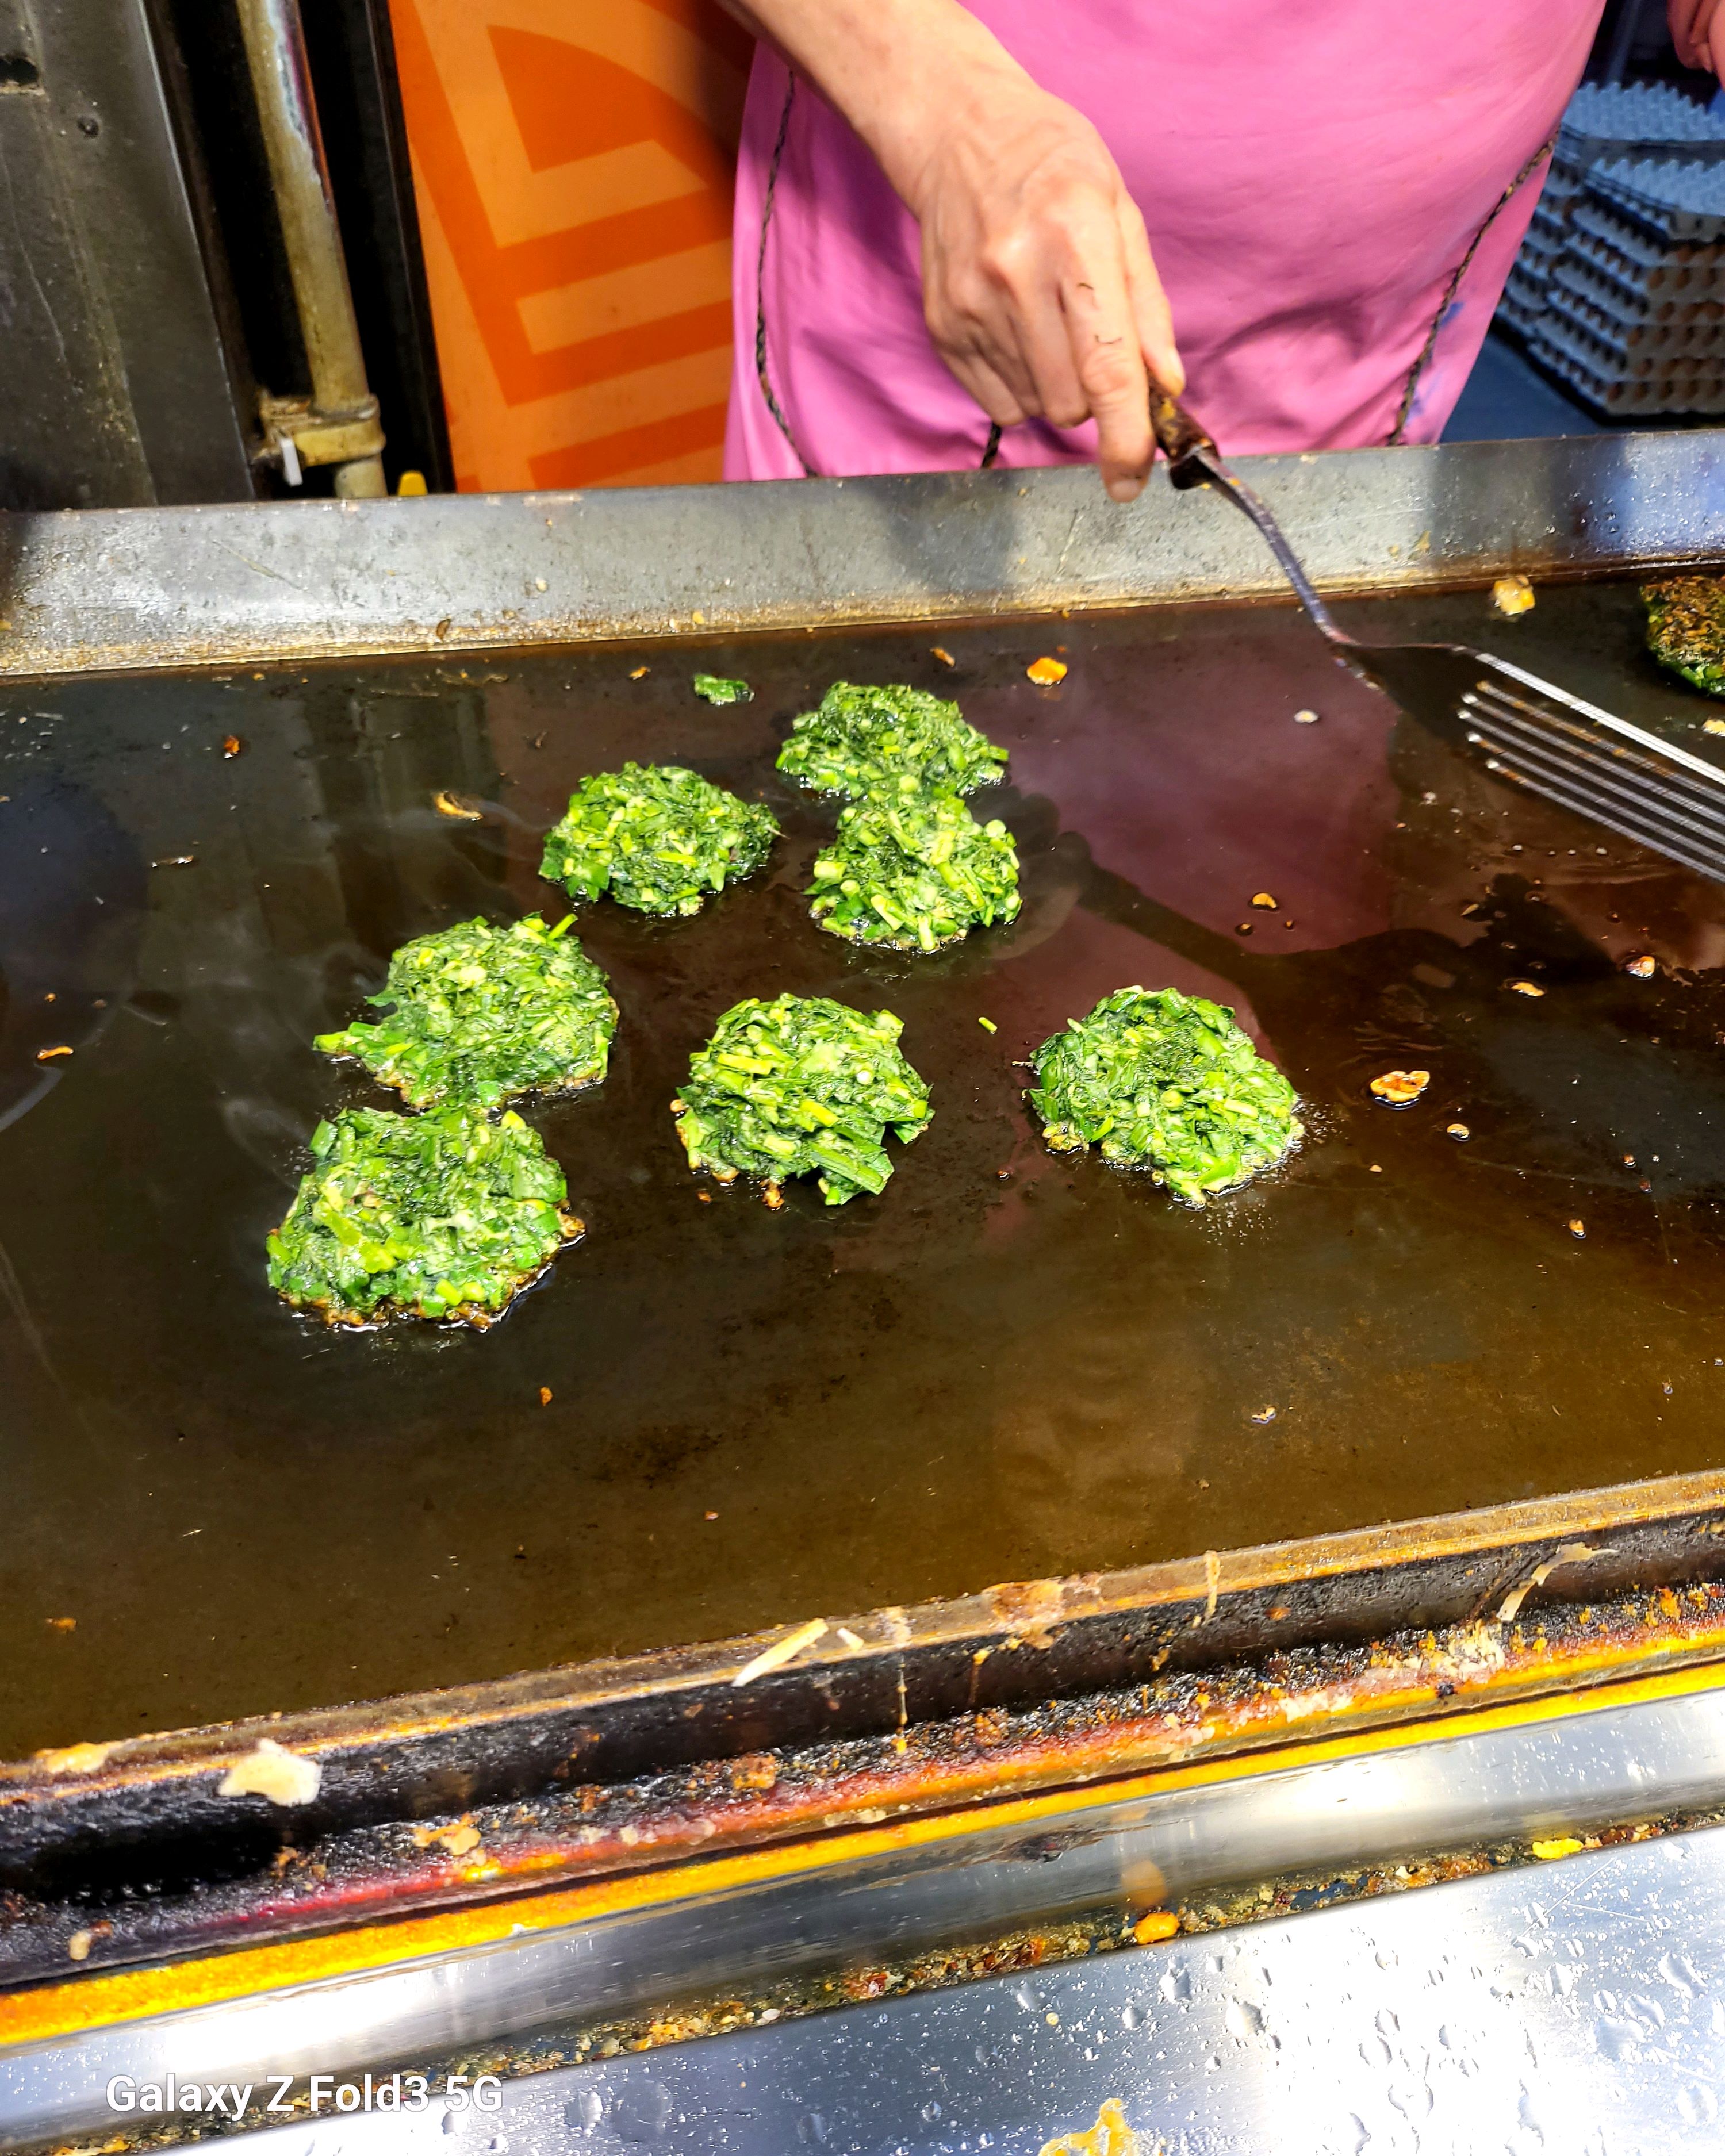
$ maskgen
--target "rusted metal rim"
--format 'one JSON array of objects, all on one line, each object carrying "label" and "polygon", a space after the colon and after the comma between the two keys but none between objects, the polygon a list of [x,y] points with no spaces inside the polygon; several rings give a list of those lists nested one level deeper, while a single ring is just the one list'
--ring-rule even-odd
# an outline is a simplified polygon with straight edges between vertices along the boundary
[{"label": "rusted metal rim", "polygon": [[[0,1769],[0,1983],[35,1980],[58,1969],[80,1933],[92,1969],[521,1891],[1189,1762],[1312,1735],[1409,1722],[1467,1705],[1571,1689],[1725,1655],[1725,1589],[1711,1586],[1725,1534],[1725,1475],[1709,1472],[1072,1579],[1014,1583],[957,1600],[788,1626],[769,1635],[344,1708],[61,1749]],[[85,1874],[95,1856],[109,1900],[94,1926]]]}]

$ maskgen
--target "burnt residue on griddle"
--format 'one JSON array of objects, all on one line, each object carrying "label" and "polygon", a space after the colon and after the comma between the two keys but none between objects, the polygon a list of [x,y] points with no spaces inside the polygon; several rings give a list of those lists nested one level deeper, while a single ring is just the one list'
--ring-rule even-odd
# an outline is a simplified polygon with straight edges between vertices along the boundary
[{"label": "burnt residue on griddle", "polygon": [[[452,1682],[925,1597],[1718,1464],[1725,1460],[1717,1200],[1725,1189],[1725,906],[1718,891],[1512,792],[1394,716],[1286,609],[1161,608],[1129,619],[944,629],[971,717],[1014,757],[997,795],[1022,858],[1022,916],[932,960],[855,951],[813,927],[802,895],[833,810],[779,781],[773,760],[791,718],[835,678],[949,684],[917,632],[815,636],[685,653],[640,682],[608,651],[520,654],[481,680],[413,663],[68,685],[55,726],[0,729],[0,794],[36,783],[86,788],[141,861],[195,852],[196,871],[145,878],[131,1000],[0,1144],[0,1242],[13,1267],[0,1325],[10,1449],[0,1524],[0,1753]],[[578,927],[624,1014],[604,1087],[531,1107],[589,1238],[484,1339],[412,1328],[335,1339],[280,1310],[261,1259],[316,1118],[340,1104],[391,1105],[309,1045],[353,1015],[399,942],[459,919],[563,907],[536,873],[541,839],[581,777],[629,758],[682,762],[778,814],[785,832],[764,875],[680,924],[586,907]],[[1103,992],[1135,982],[1217,996],[1301,1089],[1307,1145],[1266,1183],[1194,1216],[1139,1178],[1047,1155],[1023,1106],[1021,1058]],[[739,997],[793,992],[897,1011],[935,1118],[883,1196],[832,1213],[795,1190],[781,1212],[691,1187],[668,1108],[691,1051]],[[1513,632],[1518,660],[1699,749],[1699,715],[1641,652],[1632,588],[1553,589]],[[1482,637],[1477,593],[1349,608],[1361,634]],[[694,665],[753,681],[752,703],[711,710],[682,685]],[[1394,1067],[1432,1072],[1419,1102],[1388,1116],[1368,1082]],[[1057,633],[1071,670],[1053,691],[1023,676]],[[1281,902],[1248,943],[1233,932],[1255,891]],[[437,791],[487,804],[479,824],[439,815]]]}]

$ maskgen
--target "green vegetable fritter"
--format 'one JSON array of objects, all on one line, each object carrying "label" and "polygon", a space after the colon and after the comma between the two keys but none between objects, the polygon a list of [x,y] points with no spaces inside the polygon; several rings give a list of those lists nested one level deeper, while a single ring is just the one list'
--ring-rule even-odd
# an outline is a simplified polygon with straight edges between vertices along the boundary
[{"label": "green vegetable fritter", "polygon": [[393,1013],[377,1022],[358,1021],[315,1040],[319,1050],[355,1059],[416,1108],[448,1102],[488,1108],[533,1089],[571,1090],[603,1078],[619,1014],[603,975],[569,933],[572,915],[552,928],[535,914],[502,929],[478,918],[409,942],[392,956],[384,988],[367,1002]]},{"label": "green vegetable fritter", "polygon": [[1711,696],[1725,697],[1725,578],[1690,575],[1644,585],[1641,594],[1647,614],[1647,643],[1654,656],[1662,664]]},{"label": "green vegetable fritter", "polygon": [[1284,1156],[1304,1133],[1295,1116],[1296,1097],[1288,1081],[1257,1052],[1228,1009],[1203,998],[1133,987],[1117,991],[1040,1046],[1033,1060],[1039,1084],[1029,1094],[1051,1149],[1076,1152],[1099,1141],[1105,1159],[1149,1169],[1178,1197],[1194,1204],[1245,1182]]},{"label": "green vegetable fritter", "polygon": [[752,701],[754,691],[747,681],[740,679],[721,677],[704,673],[696,673],[693,677],[693,686],[696,693],[710,704],[721,706]]},{"label": "green vegetable fritter", "polygon": [[854,942],[927,952],[963,938],[973,927],[1010,921],[1020,909],[1016,850],[1003,822],[979,824],[958,796],[947,793],[916,799],[873,795],[842,810],[835,840],[819,855],[814,865],[811,911],[820,927]]},{"label": "green vegetable fritter", "polygon": [[407,1315],[485,1326],[583,1229],[566,1208],[566,1179],[538,1136],[511,1111],[494,1122],[474,1111],[449,1108],[416,1116],[363,1110],[347,1111],[317,1127],[311,1141],[314,1160],[281,1226],[268,1238],[270,1284],[291,1304],[347,1325]]},{"label": "green vegetable fritter", "polygon": [[575,790],[564,818],[547,834],[540,873],[577,898],[593,900],[607,891],[622,904],[657,915],[688,915],[699,911],[709,895],[755,871],[767,858],[779,827],[766,807],[745,802],[691,771],[675,766],[643,767],[630,761],[619,772],[591,776]]},{"label": "green vegetable fritter", "polygon": [[889,1127],[906,1143],[918,1137],[929,1122],[928,1088],[897,1048],[902,1022],[889,1012],[861,1013],[826,998],[785,996],[770,1004],[749,998],[725,1013],[708,1044],[691,1058],[690,1076],[672,1110],[692,1168],[707,1168],[722,1183],[744,1174],[766,1182],[770,1199],[788,1176],[815,1173],[828,1205],[844,1204],[860,1190],[879,1193],[894,1172],[884,1145]]},{"label": "green vegetable fritter", "polygon": [[858,798],[870,793],[908,793],[939,791],[964,793],[1000,779],[1008,754],[962,718],[957,704],[908,686],[865,686],[839,681],[828,690],[818,710],[798,716],[777,761],[779,770],[814,790]]}]

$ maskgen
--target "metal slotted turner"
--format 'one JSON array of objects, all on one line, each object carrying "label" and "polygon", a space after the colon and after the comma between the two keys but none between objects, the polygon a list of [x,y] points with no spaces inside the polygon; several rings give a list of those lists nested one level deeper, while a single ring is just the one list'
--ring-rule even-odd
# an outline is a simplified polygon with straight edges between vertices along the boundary
[{"label": "metal slotted turner", "polygon": [[1175,400],[1158,391],[1152,395],[1153,422],[1177,490],[1209,485],[1224,495],[1251,520],[1275,554],[1308,616],[1345,665],[1387,692],[1410,716],[1483,762],[1491,772],[1711,879],[1725,881],[1725,771],[1507,662],[1461,644],[1365,645],[1342,630],[1318,595],[1270,510],[1224,463],[1216,445]]}]

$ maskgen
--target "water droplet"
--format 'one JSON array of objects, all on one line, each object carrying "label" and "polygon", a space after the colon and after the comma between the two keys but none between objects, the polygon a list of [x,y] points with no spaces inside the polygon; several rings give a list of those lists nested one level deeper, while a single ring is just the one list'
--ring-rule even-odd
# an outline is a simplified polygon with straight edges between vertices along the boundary
[{"label": "water droplet", "polygon": [[510,2144],[506,2136],[498,2134],[491,2137],[486,2144],[490,2156],[508,2156]]},{"label": "water droplet", "polygon": [[1353,2136],[1350,2156],[1361,2156],[1361,2153],[1366,2149],[1372,2138],[1368,2129],[1357,2114],[1349,2114],[1348,2126]]},{"label": "water droplet", "polygon": [[1024,2010],[1036,2012],[1042,2011],[1044,2003],[1041,1994],[1029,1982],[1021,1982],[1014,1988],[1011,1994],[1015,2003]]},{"label": "water droplet", "polygon": [[1705,1987],[1692,1963],[1685,1957],[1674,1952],[1664,1956],[1658,1964],[1658,1973],[1665,1981],[1686,1999],[1692,1999]]},{"label": "water droplet", "polygon": [[1161,1997],[1169,2004],[1189,2001],[1191,1995],[1190,1974],[1184,1964],[1163,1973],[1160,1979],[1158,1988]]},{"label": "water droplet", "polygon": [[1375,2019],[1375,2025],[1380,2035],[1388,2039],[1395,2036],[1399,2031],[1399,2018],[1394,2011],[1386,2006],[1379,2010]]},{"label": "water droplet", "polygon": [[613,2127],[620,2138],[630,2142],[654,2140],[664,2133],[671,2118],[673,2101],[669,2090],[657,2082],[646,2081],[626,2087],[613,2102]]},{"label": "water droplet", "polygon": [[1595,2028],[1596,2041],[1602,2053],[1615,2062],[1633,2054],[1642,2041],[1643,2031],[1633,2023],[1602,2016]]},{"label": "water droplet", "polygon": [[1360,2055],[1364,2063],[1369,2066],[1380,2068],[1389,2066],[1392,2060],[1392,2054],[1389,2046],[1381,2038],[1373,2038],[1362,2042],[1358,2047]]},{"label": "water droplet", "polygon": [[1130,2001],[1123,2007],[1121,2013],[1122,2024],[1127,2030],[1134,2030],[1142,2025],[1145,2019],[1144,2011],[1136,2001]]},{"label": "water droplet", "polygon": [[603,2102],[601,2095],[594,2089],[582,2092],[566,2108],[565,2118],[569,2125],[591,2131],[600,2124],[603,2115]]},{"label": "water droplet", "polygon": [[1717,2102],[1711,2091],[1702,2085],[1680,2090],[1676,2098],[1677,2109],[1686,2123],[1696,2125],[1712,2123],[1718,2115]]},{"label": "water droplet", "polygon": [[1224,2010],[1224,2024],[1231,2034],[1242,2040],[1256,2036],[1262,2026],[1262,2013],[1255,2005],[1234,1999],[1229,2002]]},{"label": "water droplet", "polygon": [[937,2100],[931,2099],[922,2106],[921,2114],[925,2122],[931,2123],[938,2123],[942,2115],[942,2107]]},{"label": "water droplet", "polygon": [[[829,2128],[824,2115],[816,2111],[803,2115],[798,2121],[798,2132],[799,2140],[806,2145],[819,2146],[825,2144]],[[978,2046],[979,2056],[982,2047]]]},{"label": "water droplet", "polygon": [[1375,1957],[1378,1967],[1387,1970],[1398,1966],[1399,1958],[1394,1949],[1384,1948],[1378,1950]]}]

